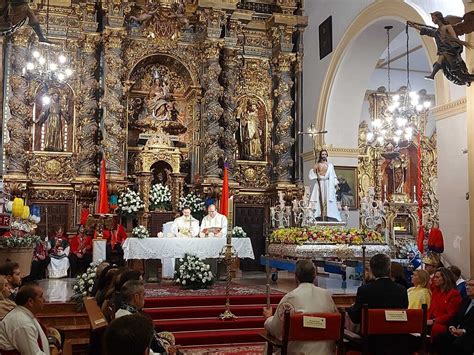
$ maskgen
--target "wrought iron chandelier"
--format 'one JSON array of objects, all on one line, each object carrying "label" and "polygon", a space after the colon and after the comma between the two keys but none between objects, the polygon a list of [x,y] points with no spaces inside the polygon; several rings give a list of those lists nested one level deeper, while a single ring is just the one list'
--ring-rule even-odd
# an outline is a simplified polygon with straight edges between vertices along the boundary
[{"label": "wrought iron chandelier", "polygon": [[432,103],[428,100],[421,102],[421,94],[414,91],[410,91],[411,87],[410,83],[409,46],[408,25],[406,28],[406,56],[407,60],[406,65],[407,79],[407,83],[406,87],[401,88],[399,92],[392,95],[390,89],[390,74],[391,70],[390,66],[391,60],[390,53],[390,31],[394,26],[386,26],[387,40],[387,74],[388,78],[387,103],[387,107],[381,118],[376,111],[369,126],[369,131],[366,137],[369,145],[383,147],[390,143],[395,148],[408,145],[419,132],[422,125],[421,117],[426,115]]}]

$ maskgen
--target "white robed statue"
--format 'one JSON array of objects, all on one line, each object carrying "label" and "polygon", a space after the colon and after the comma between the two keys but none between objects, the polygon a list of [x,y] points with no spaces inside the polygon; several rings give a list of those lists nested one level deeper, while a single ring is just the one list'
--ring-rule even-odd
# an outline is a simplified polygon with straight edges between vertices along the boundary
[{"label": "white robed statue", "polygon": [[333,164],[327,162],[328,153],[327,150],[321,150],[320,152],[318,161],[315,165],[309,172],[309,180],[316,180],[310,197],[309,204],[315,211],[315,217],[327,216],[341,222],[340,213],[338,207],[336,196],[336,190],[338,183]]},{"label": "white robed statue", "polygon": [[197,237],[199,234],[199,221],[193,217],[192,217],[191,213],[191,209],[188,207],[184,207],[182,211],[183,215],[175,219],[173,223],[171,228],[171,232],[177,237]]}]

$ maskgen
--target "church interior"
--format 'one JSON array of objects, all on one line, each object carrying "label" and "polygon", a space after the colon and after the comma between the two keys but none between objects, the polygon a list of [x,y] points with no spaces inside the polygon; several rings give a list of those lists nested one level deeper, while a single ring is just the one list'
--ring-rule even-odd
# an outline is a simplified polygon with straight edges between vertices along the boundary
[{"label": "church interior", "polygon": [[[474,201],[474,88],[474,2],[470,0],[47,0],[0,0],[0,147],[0,354],[227,354],[307,354],[474,354]],[[14,335],[27,315],[33,336],[30,340]],[[133,350],[127,349],[126,337],[138,339]],[[150,326],[152,337],[139,344]],[[407,342],[394,339],[416,332]]]}]

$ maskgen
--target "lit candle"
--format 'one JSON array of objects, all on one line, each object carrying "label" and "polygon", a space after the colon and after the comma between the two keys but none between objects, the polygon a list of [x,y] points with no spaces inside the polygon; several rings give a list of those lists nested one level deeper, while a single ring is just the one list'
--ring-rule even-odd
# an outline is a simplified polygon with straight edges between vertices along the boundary
[{"label": "lit candle", "polygon": [[416,186],[413,187],[414,196],[416,196]]}]

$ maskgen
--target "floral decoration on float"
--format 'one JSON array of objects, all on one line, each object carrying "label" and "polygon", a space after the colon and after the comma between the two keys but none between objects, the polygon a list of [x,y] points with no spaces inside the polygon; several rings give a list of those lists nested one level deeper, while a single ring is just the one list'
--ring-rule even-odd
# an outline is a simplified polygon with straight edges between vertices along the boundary
[{"label": "floral decoration on float", "polygon": [[291,244],[299,245],[316,244],[345,244],[352,245],[375,244],[385,244],[385,238],[378,232],[372,230],[355,228],[347,229],[336,228],[332,229],[327,228],[313,227],[304,228],[298,227],[292,228],[285,228],[274,230],[270,237],[270,243]]}]

